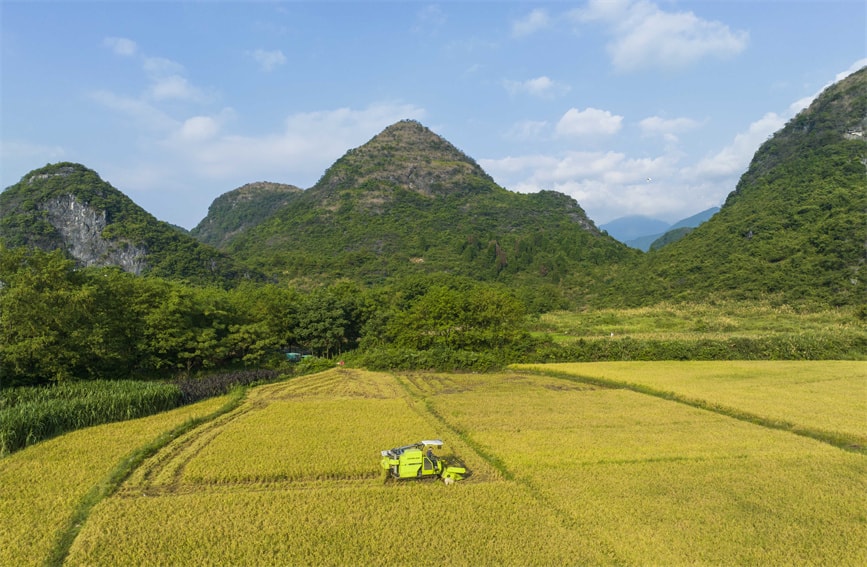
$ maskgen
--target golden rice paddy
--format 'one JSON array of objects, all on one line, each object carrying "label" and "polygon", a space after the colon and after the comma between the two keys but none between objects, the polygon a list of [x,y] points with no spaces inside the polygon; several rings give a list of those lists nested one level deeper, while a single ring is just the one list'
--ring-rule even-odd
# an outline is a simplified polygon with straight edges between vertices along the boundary
[{"label": "golden rice paddy", "polygon": [[[515,371],[498,374],[394,374],[338,369],[252,389],[243,405],[179,437],[143,463],[115,493],[94,507],[64,559],[68,565],[284,565],[288,564],[473,565],[729,565],[736,564],[867,565],[867,455],[800,435],[628,389]],[[168,426],[166,415],[81,431],[42,443],[0,460],[1,522],[1,564],[40,564],[81,493],[100,480],[124,452]],[[855,368],[799,363],[719,363],[700,366],[648,363],[628,369],[615,364],[557,370],[645,384],[822,428],[864,435],[866,426],[856,424],[857,392],[867,392],[867,375]],[[441,454],[461,459],[473,474],[450,487],[440,482],[382,481],[378,451],[432,437],[445,440]],[[115,450],[89,451],[114,443]],[[807,403],[813,391],[816,408]]]}]

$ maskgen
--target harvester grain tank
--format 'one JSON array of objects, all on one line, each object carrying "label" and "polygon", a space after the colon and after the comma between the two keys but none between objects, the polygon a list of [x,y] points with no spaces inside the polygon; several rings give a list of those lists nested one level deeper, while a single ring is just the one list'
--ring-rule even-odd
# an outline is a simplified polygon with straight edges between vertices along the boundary
[{"label": "harvester grain tank", "polygon": [[432,452],[434,448],[439,449],[443,446],[443,442],[437,438],[432,440],[423,440],[414,444],[381,451],[381,466],[392,479],[430,479],[441,478],[448,484],[462,479],[468,474],[465,466],[451,465],[444,458],[438,457]]}]

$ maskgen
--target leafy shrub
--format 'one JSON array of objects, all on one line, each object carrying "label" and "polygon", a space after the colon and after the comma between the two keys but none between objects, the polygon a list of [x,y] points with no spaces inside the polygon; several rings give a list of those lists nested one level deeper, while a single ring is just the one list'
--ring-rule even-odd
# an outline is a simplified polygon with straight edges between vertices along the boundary
[{"label": "leafy shrub", "polygon": [[334,367],[335,365],[334,361],[328,358],[314,357],[304,358],[301,362],[292,367],[292,374],[297,376],[316,373],[324,371]]},{"label": "leafy shrub", "polygon": [[228,393],[231,389],[237,386],[246,386],[251,384],[272,381],[280,375],[279,371],[259,369],[253,370],[213,373],[193,378],[183,378],[177,382],[184,403],[192,403],[204,399]]},{"label": "leafy shrub", "polygon": [[443,348],[437,348],[426,350],[418,350],[407,348],[385,347],[376,349],[366,350],[362,353],[356,353],[347,358],[351,364],[364,367],[373,370],[430,370],[443,372],[462,371],[486,372],[500,369],[510,361],[499,353],[491,351],[481,352]]},{"label": "leafy shrub", "polygon": [[760,337],[731,337],[723,339],[678,340],[637,339],[629,337],[614,339],[581,339],[567,345],[545,344],[526,357],[527,362],[570,362],[678,360],[827,360],[864,359],[867,348],[867,339],[859,335],[826,335],[818,333],[800,335],[783,335]]}]

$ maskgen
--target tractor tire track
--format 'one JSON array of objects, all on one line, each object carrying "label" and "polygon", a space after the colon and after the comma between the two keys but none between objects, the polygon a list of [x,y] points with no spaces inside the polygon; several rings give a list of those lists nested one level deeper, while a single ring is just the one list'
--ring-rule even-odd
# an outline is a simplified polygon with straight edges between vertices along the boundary
[{"label": "tractor tire track", "polygon": [[101,481],[96,484],[81,500],[64,527],[58,533],[55,543],[44,564],[51,567],[60,566],[64,563],[75,540],[88,519],[93,508],[103,500],[115,494],[143,463],[158,453],[176,439],[238,408],[246,399],[247,388],[240,388],[234,396],[221,408],[209,415],[189,420],[183,424],[159,435],[150,443],[134,450],[118,463],[116,467]]}]

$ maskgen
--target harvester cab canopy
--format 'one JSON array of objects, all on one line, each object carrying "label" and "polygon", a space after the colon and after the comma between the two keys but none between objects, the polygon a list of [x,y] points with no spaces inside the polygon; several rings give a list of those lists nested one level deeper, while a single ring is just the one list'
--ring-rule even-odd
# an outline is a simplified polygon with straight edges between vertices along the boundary
[{"label": "harvester cab canopy", "polygon": [[432,447],[441,448],[443,444],[442,440],[435,439],[433,440],[423,440],[414,444],[381,451],[381,455],[384,457],[389,456],[398,457],[406,451],[412,449],[422,449],[425,447]]}]

